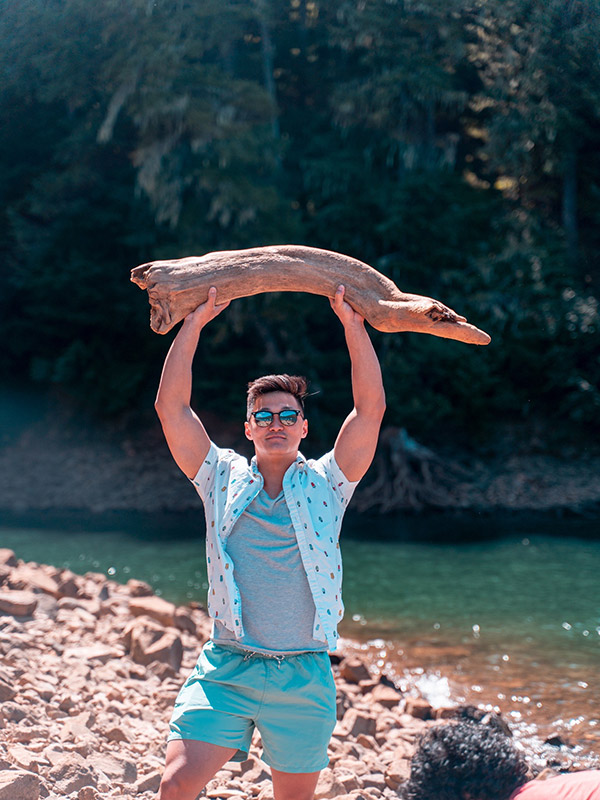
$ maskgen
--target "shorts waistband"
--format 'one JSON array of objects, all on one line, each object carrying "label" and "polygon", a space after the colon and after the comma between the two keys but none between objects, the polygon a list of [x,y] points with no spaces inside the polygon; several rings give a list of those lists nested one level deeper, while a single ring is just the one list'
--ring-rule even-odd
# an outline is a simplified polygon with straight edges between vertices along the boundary
[{"label": "shorts waistband", "polygon": [[247,661],[253,658],[258,658],[274,660],[280,663],[283,661],[320,651],[296,651],[288,653],[271,653],[244,648],[228,642],[212,641],[215,645],[239,654],[243,656],[243,660]]}]

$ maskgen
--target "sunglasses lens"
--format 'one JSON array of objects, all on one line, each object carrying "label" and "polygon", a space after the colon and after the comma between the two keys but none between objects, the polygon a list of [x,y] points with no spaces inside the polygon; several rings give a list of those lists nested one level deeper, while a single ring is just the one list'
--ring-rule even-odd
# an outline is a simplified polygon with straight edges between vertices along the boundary
[{"label": "sunglasses lens", "polygon": [[272,424],[274,416],[278,417],[281,424],[285,426],[293,426],[297,420],[299,412],[295,410],[289,409],[274,414],[266,410],[262,411],[252,412],[256,423],[259,427],[267,427]]}]

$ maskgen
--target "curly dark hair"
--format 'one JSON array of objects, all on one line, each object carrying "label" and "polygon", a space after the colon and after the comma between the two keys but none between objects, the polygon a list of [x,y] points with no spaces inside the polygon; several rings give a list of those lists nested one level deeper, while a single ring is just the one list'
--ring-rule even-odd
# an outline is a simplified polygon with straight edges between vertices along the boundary
[{"label": "curly dark hair", "polygon": [[420,740],[412,760],[410,780],[402,787],[402,797],[406,800],[508,800],[512,793],[528,780],[528,765],[509,737],[495,726],[468,720],[448,723],[432,727]]},{"label": "curly dark hair", "polygon": [[271,392],[283,392],[291,394],[298,402],[304,415],[304,399],[308,393],[308,384],[306,379],[302,376],[283,374],[276,375],[272,374],[258,378],[248,384],[247,401],[247,414],[249,416],[258,397]]}]

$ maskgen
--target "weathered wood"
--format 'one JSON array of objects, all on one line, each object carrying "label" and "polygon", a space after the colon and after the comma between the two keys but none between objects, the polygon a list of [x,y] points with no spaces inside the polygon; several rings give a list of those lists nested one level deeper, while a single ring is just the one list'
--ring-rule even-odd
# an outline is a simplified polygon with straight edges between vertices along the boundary
[{"label": "weathered wood", "polygon": [[475,344],[489,344],[490,336],[469,323],[461,316],[435,299],[404,293],[388,278],[361,261],[336,252],[295,245],[280,245],[241,250],[213,252],[203,256],[152,262],[133,268],[130,279],[143,289],[147,289],[151,308],[151,327],[155,332],[164,334],[207,299],[209,287],[217,287],[217,303],[265,292],[294,291],[333,297],[339,284],[345,285],[345,300],[376,329],[386,332],[415,331]]}]

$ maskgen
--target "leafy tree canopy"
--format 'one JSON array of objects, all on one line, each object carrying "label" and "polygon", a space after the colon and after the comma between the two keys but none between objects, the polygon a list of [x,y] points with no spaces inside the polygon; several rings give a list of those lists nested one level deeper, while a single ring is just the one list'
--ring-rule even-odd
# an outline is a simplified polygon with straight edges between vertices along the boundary
[{"label": "leafy tree canopy", "polygon": [[[373,335],[385,370],[389,424],[406,426],[414,436],[493,448],[506,430],[518,430],[524,442],[540,436],[551,445],[598,431],[600,380],[598,317],[600,190],[600,0],[344,0],[98,0],[23,0],[0,6],[0,195],[0,230],[5,276],[0,306],[7,333],[0,361],[2,377],[60,391],[72,401],[109,417],[149,406],[168,341],[148,332],[146,299],[128,282],[130,268],[143,261],[280,242],[296,242],[343,251],[373,264],[406,290],[438,297],[492,333],[492,346],[479,349],[419,335]],[[322,297],[261,295],[237,302],[213,323],[200,345],[196,403],[226,416],[239,417],[244,384],[262,371],[304,370],[313,381],[313,433],[330,441],[341,410],[350,404],[347,357],[340,328]]]}]

